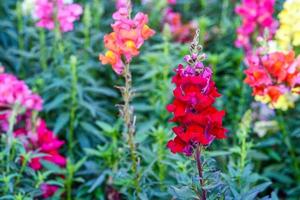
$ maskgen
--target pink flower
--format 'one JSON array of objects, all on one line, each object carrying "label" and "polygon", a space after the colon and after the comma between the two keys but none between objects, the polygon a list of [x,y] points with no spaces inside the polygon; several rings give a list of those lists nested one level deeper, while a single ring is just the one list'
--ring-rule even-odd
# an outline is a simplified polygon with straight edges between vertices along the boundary
[{"label": "pink flower", "polygon": [[237,38],[235,42],[235,45],[240,48],[243,48],[246,53],[250,53],[252,46],[252,40],[257,38],[252,38],[257,31],[258,36],[262,36],[265,30],[269,30],[270,38],[272,37],[276,30],[277,25],[277,21],[273,17],[274,10],[275,0],[242,0],[242,4],[236,7],[235,12],[242,17],[242,24],[237,30]]},{"label": "pink flower", "polygon": [[31,91],[25,83],[24,81],[18,80],[15,76],[8,74],[4,73],[0,73],[0,107],[8,107],[10,108],[16,104],[20,104],[22,106],[27,110],[34,110],[39,111],[42,109],[42,105],[43,101],[42,101],[41,97]]},{"label": "pink flower", "polygon": [[117,10],[121,8],[127,8],[131,6],[130,3],[130,1],[128,0],[116,0],[116,4],[115,5]]},{"label": "pink flower", "polygon": [[70,31],[74,29],[74,22],[79,19],[79,18],[83,11],[81,5],[77,4],[67,4],[62,0],[50,1],[52,0],[37,0],[36,3],[35,11],[35,15],[38,19],[37,26],[45,28],[49,30],[53,30],[55,27],[55,11],[57,8],[57,17],[56,15],[59,25],[59,27],[62,32],[66,32]]}]

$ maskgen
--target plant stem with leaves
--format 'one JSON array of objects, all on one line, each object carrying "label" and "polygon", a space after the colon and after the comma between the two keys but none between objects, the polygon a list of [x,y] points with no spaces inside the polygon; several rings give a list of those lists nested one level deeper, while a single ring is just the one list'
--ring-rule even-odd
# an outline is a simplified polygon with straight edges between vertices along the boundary
[{"label": "plant stem with leaves", "polygon": [[123,87],[118,87],[121,91],[124,102],[124,105],[121,106],[121,113],[124,120],[125,126],[127,132],[128,140],[128,144],[130,149],[130,153],[132,162],[132,170],[135,176],[134,181],[134,185],[137,193],[139,193],[140,189],[139,184],[139,175],[137,167],[138,163],[138,160],[136,152],[136,147],[134,142],[135,128],[135,124],[136,118],[132,107],[130,104],[131,101],[133,96],[132,87],[132,76],[129,67],[129,66],[128,62],[125,66],[123,74],[125,81],[125,86]]},{"label": "plant stem with leaves", "polygon": [[9,165],[11,158],[11,150],[13,142],[13,132],[14,126],[16,122],[17,114],[18,114],[19,106],[18,104],[15,104],[12,109],[9,119],[9,127],[7,133],[7,171],[9,171]]},{"label": "plant stem with leaves", "polygon": [[45,32],[43,28],[40,28],[39,30],[39,34],[40,50],[41,54],[40,55],[40,64],[43,70],[46,70],[47,69],[47,65],[46,50],[46,39]]},{"label": "plant stem with leaves", "polygon": [[75,124],[76,116],[77,104],[78,106],[77,99],[77,93],[78,95],[77,86],[78,81],[77,72],[77,59],[75,56],[71,56],[70,60],[71,74],[71,94],[70,92],[71,99],[70,118],[69,132],[68,145],[69,154],[71,157],[72,159],[73,155],[73,151],[74,135]]},{"label": "plant stem with leaves", "polygon": [[73,163],[69,160],[67,162],[67,171],[66,186],[67,200],[72,200],[72,191],[73,179],[75,170],[74,167]]}]

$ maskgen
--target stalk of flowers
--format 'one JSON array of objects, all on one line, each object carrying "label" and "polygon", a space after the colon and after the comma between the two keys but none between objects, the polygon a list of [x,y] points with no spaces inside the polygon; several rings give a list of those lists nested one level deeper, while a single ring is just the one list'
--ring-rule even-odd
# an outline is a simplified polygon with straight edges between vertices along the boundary
[{"label": "stalk of flowers", "polygon": [[[28,163],[29,166],[36,171],[42,170],[41,160],[45,160],[59,166],[64,167],[66,162],[65,158],[59,154],[59,148],[65,143],[59,140],[46,126],[46,122],[41,119],[36,120],[36,113],[42,110],[42,105],[43,101],[41,97],[30,90],[24,81],[19,80],[13,75],[0,72],[0,132],[7,132],[8,136],[8,158],[10,158],[10,152],[12,137],[19,138],[25,148],[28,152],[41,153],[45,155],[33,158],[27,161],[26,159],[22,158],[23,165]],[[52,196],[59,187],[44,183],[40,186],[43,193],[43,197],[46,198]],[[18,177],[16,184],[21,180]]]},{"label": "stalk of flowers", "polygon": [[174,96],[173,102],[167,106],[167,110],[175,115],[170,121],[178,124],[173,129],[173,131],[176,135],[176,137],[168,142],[167,147],[174,153],[181,153],[187,156],[190,156],[194,154],[197,164],[202,192],[202,200],[205,200],[207,196],[207,191],[204,189],[203,168],[200,156],[201,155],[201,151],[211,144],[214,139],[225,139],[227,130],[223,127],[222,122],[225,112],[217,110],[213,105],[215,101],[220,95],[217,90],[215,83],[212,79],[212,70],[204,65],[202,61],[206,58],[206,55],[200,52],[202,48],[199,44],[199,32],[198,30],[190,49],[190,55],[185,56],[186,66],[180,64],[175,71],[176,73],[172,80],[176,87],[173,92]]},{"label": "stalk of flowers", "polygon": [[236,7],[235,12],[240,16],[242,20],[242,24],[237,30],[237,38],[235,42],[236,47],[241,48],[248,54],[252,51],[253,47],[253,43],[255,43],[257,36],[263,36],[265,30],[268,30],[270,39],[271,39],[275,32],[277,27],[277,21],[273,17],[274,10],[275,0],[242,0],[241,4]]},{"label": "stalk of flowers", "polygon": [[296,57],[293,51],[286,52],[276,51],[263,54],[258,54],[247,57],[248,61],[249,67],[245,72],[246,76],[245,82],[253,89],[253,93],[252,93],[256,100],[264,103],[269,105],[271,108],[276,109],[286,110],[289,108],[294,106],[295,99],[299,96],[300,66],[300,56]]},{"label": "stalk of flowers", "polygon": [[107,50],[105,55],[101,54],[99,56],[99,60],[104,64],[110,64],[115,72],[119,75],[123,76],[125,80],[125,86],[119,88],[121,92],[124,103],[123,105],[119,105],[121,116],[123,117],[128,137],[128,141],[132,162],[132,170],[136,177],[134,178],[136,192],[139,192],[139,177],[137,169],[137,156],[133,139],[135,132],[135,124],[136,118],[132,107],[130,103],[133,97],[132,86],[132,75],[129,67],[133,57],[139,56],[139,50],[145,41],[156,33],[147,25],[148,21],[148,16],[145,14],[140,12],[136,14],[134,18],[130,17],[131,10],[129,2],[127,7],[122,7],[113,14],[113,19],[116,21],[111,25],[113,30],[114,31],[104,36],[104,45]]},{"label": "stalk of flowers", "polygon": [[175,41],[182,43],[186,43],[192,41],[194,35],[193,34],[197,28],[197,24],[192,21],[188,23],[184,24],[183,24],[181,16],[181,14],[177,12],[174,12],[171,8],[167,8],[165,11],[164,17],[163,20],[163,24],[165,24],[169,25],[172,35]]},{"label": "stalk of flowers", "polygon": [[288,0],[284,2],[284,7],[282,11],[278,14],[280,25],[276,33],[276,40],[281,50],[291,50],[293,46],[299,46],[300,44],[300,17],[299,13],[300,5],[300,1],[298,0]]}]

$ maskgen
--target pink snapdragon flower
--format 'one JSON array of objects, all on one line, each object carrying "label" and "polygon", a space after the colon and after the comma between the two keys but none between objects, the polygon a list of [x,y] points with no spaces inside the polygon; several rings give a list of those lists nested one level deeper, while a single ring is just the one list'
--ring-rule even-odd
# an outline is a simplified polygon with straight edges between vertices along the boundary
[{"label": "pink snapdragon flower", "polygon": [[246,53],[251,52],[252,46],[252,40],[256,40],[256,38],[251,38],[257,33],[259,34],[256,36],[263,36],[264,31],[267,29],[269,32],[270,39],[274,35],[278,23],[273,17],[274,10],[275,0],[242,0],[242,4],[236,7],[235,12],[242,17],[242,24],[237,30],[237,38],[235,42],[235,45],[240,48],[243,48]]},{"label": "pink snapdragon flower", "polygon": [[55,15],[56,15],[59,25],[59,27],[62,32],[66,32],[71,31],[74,29],[74,22],[79,19],[83,11],[81,5],[72,3],[66,3],[65,4],[63,0],[36,0],[35,13],[36,18],[37,17],[38,21],[36,25],[39,27],[41,27],[45,28],[49,30],[53,30],[55,27]]},{"label": "pink snapdragon flower", "polygon": [[27,110],[32,110],[41,111],[42,109],[42,104],[43,102],[40,96],[32,92],[25,83],[24,81],[19,80],[14,76],[10,74],[5,73],[1,73],[0,76],[0,108],[2,107],[6,107],[10,108],[16,104],[20,104],[22,106]]}]

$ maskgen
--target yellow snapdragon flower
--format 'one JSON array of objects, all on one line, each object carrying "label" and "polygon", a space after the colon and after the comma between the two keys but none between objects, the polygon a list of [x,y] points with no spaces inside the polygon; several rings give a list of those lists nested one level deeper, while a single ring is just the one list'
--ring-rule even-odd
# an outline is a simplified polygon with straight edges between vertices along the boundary
[{"label": "yellow snapdragon flower", "polygon": [[292,48],[294,46],[299,46],[300,44],[300,0],[288,0],[286,1],[285,1],[283,10],[279,13],[279,18],[280,26],[276,33],[276,39],[278,43],[279,48],[282,50],[288,50]]}]

